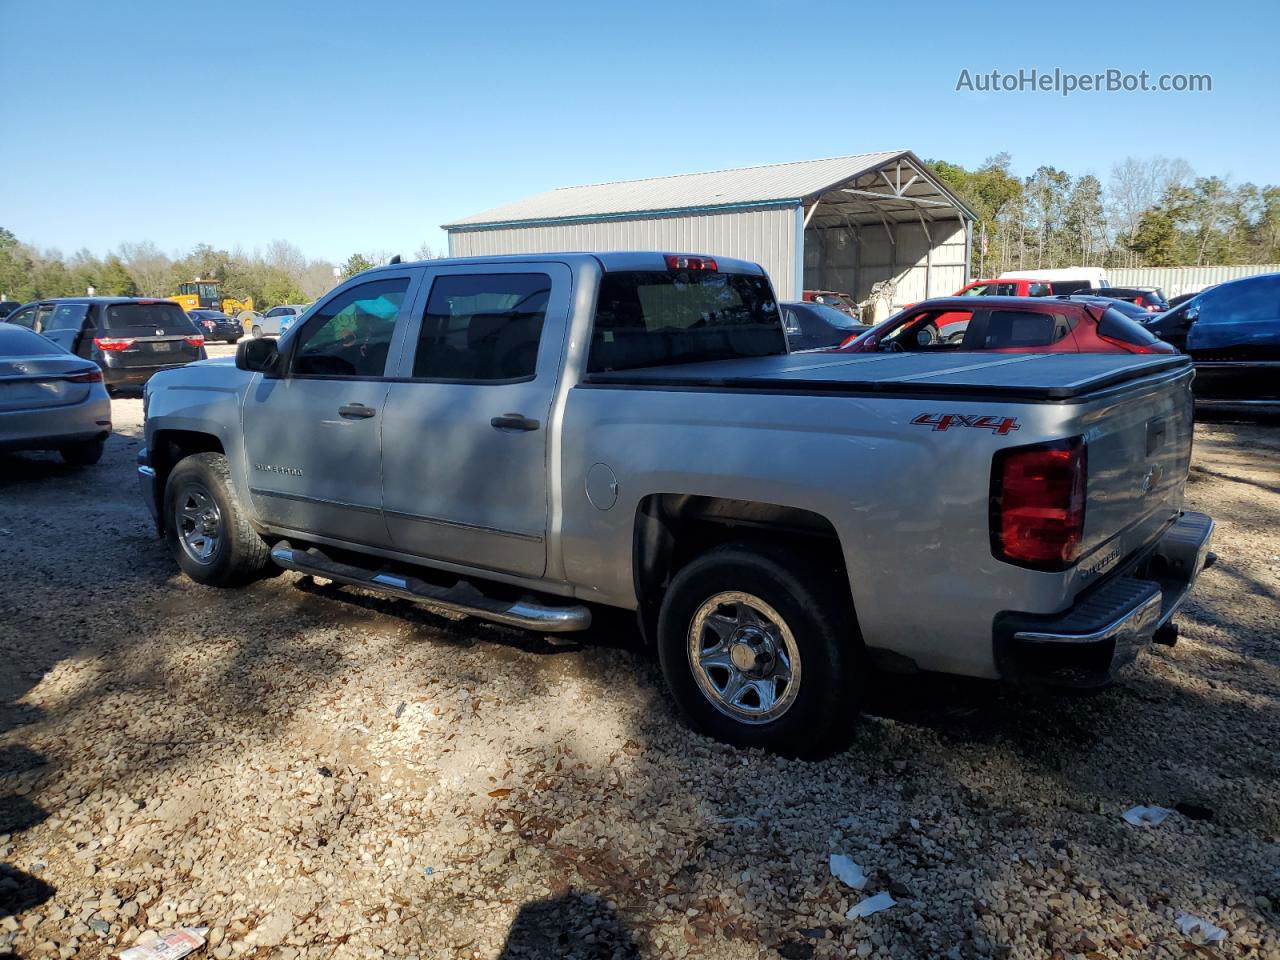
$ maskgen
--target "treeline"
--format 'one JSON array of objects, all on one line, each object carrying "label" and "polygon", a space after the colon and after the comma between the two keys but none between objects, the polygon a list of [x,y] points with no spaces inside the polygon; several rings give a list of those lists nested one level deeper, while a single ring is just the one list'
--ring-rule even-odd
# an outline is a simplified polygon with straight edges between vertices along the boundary
[{"label": "treeline", "polygon": [[[20,302],[45,298],[85,295],[92,289],[97,295],[163,297],[177,295],[179,284],[199,278],[218,280],[222,296],[243,300],[251,296],[258,310],[285,303],[310,303],[332,288],[336,282],[391,258],[387,253],[355,253],[342,264],[306,257],[296,246],[285,241],[275,241],[259,252],[227,251],[199,243],[183,256],[170,256],[150,242],[125,243],[101,258],[83,249],[68,257],[56,250],[40,250],[19,240],[12,232],[0,226],[0,292],[6,299]],[[421,260],[440,255],[424,244],[415,254]]]},{"label": "treeline", "polygon": [[1010,154],[1000,152],[973,171],[944,161],[930,161],[931,168],[980,216],[974,232],[972,271],[985,277],[1007,270],[1071,266],[1132,267],[1280,262],[1280,187],[1230,183],[1219,176],[1198,177],[1184,160],[1161,157],[1127,159],[1113,166],[1106,184],[1092,174],[1075,176],[1051,166],[1042,166],[1025,178],[1012,173]]}]

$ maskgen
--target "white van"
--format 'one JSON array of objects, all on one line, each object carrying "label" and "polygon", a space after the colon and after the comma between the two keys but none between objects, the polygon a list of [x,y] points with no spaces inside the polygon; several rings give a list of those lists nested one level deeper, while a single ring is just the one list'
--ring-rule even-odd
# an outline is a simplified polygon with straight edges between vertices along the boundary
[{"label": "white van", "polygon": [[1097,290],[1110,286],[1104,269],[1099,267],[1071,267],[1035,270],[1013,271],[1001,273],[998,279],[1023,279],[1047,281],[1053,285],[1054,293],[1075,293],[1087,290]]}]

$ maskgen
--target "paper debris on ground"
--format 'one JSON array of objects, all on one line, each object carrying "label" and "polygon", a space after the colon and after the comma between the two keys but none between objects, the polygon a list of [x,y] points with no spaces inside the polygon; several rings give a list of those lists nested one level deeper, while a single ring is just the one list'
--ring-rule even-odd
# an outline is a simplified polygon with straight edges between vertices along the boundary
[{"label": "paper debris on ground", "polygon": [[1227,935],[1226,931],[1203,919],[1181,912],[1175,917],[1175,922],[1183,934],[1199,944],[1207,944],[1220,942],[1226,939]]},{"label": "paper debris on ground", "polygon": [[850,919],[866,917],[894,906],[898,902],[887,892],[883,892],[876,895],[862,900],[847,911],[846,918]]},{"label": "paper debris on ground", "polygon": [[144,945],[135,946],[125,950],[120,955],[119,960],[177,960],[205,946],[205,937],[208,931],[207,927],[194,928],[184,927],[176,930],[164,937]]},{"label": "paper debris on ground", "polygon": [[861,866],[845,855],[839,854],[831,854],[829,858],[829,864],[832,875],[848,886],[855,890],[862,890],[867,882],[867,878]]},{"label": "paper debris on ground", "polygon": [[1156,826],[1163,822],[1173,810],[1155,805],[1147,806],[1138,805],[1126,811],[1122,815],[1127,822],[1136,826]]}]

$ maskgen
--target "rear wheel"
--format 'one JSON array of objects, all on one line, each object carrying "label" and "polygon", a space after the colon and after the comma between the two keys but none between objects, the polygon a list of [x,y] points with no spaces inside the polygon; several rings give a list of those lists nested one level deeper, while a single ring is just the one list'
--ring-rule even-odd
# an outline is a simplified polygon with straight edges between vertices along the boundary
[{"label": "rear wheel", "polygon": [[190,578],[202,584],[223,587],[238,586],[271,572],[268,546],[248,522],[248,515],[233,488],[226,458],[220,453],[199,453],[185,458],[175,466],[166,483],[164,499],[166,540],[177,563]]},{"label": "rear wheel", "polygon": [[658,646],[664,675],[678,706],[696,729],[737,746],[760,747],[791,755],[820,756],[842,748],[850,739],[862,698],[864,661],[850,605],[832,572],[787,549],[733,544],[713,550],[682,569],[670,584],[659,615]]},{"label": "rear wheel", "polygon": [[94,439],[64,446],[58,450],[63,460],[69,464],[79,466],[86,466],[98,463],[103,455],[105,444],[105,439]]}]

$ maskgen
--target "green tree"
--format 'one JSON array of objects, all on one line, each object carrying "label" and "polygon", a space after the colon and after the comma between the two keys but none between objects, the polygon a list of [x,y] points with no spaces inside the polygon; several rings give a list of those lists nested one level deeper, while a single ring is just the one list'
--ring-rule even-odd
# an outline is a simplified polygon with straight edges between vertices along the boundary
[{"label": "green tree", "polygon": [[1123,241],[1126,247],[1138,254],[1144,264],[1152,266],[1166,266],[1175,265],[1178,261],[1177,253],[1179,237],[1174,219],[1167,210],[1160,207],[1153,207],[1143,213],[1133,231],[1132,236]]},{"label": "green tree", "polygon": [[99,288],[99,293],[106,296],[136,296],[138,291],[135,282],[119,258],[111,254],[103,266]]},{"label": "green tree", "polygon": [[375,264],[363,255],[358,253],[354,253],[348,259],[342,267],[342,275],[343,279],[348,279],[365,270],[372,268]]}]

